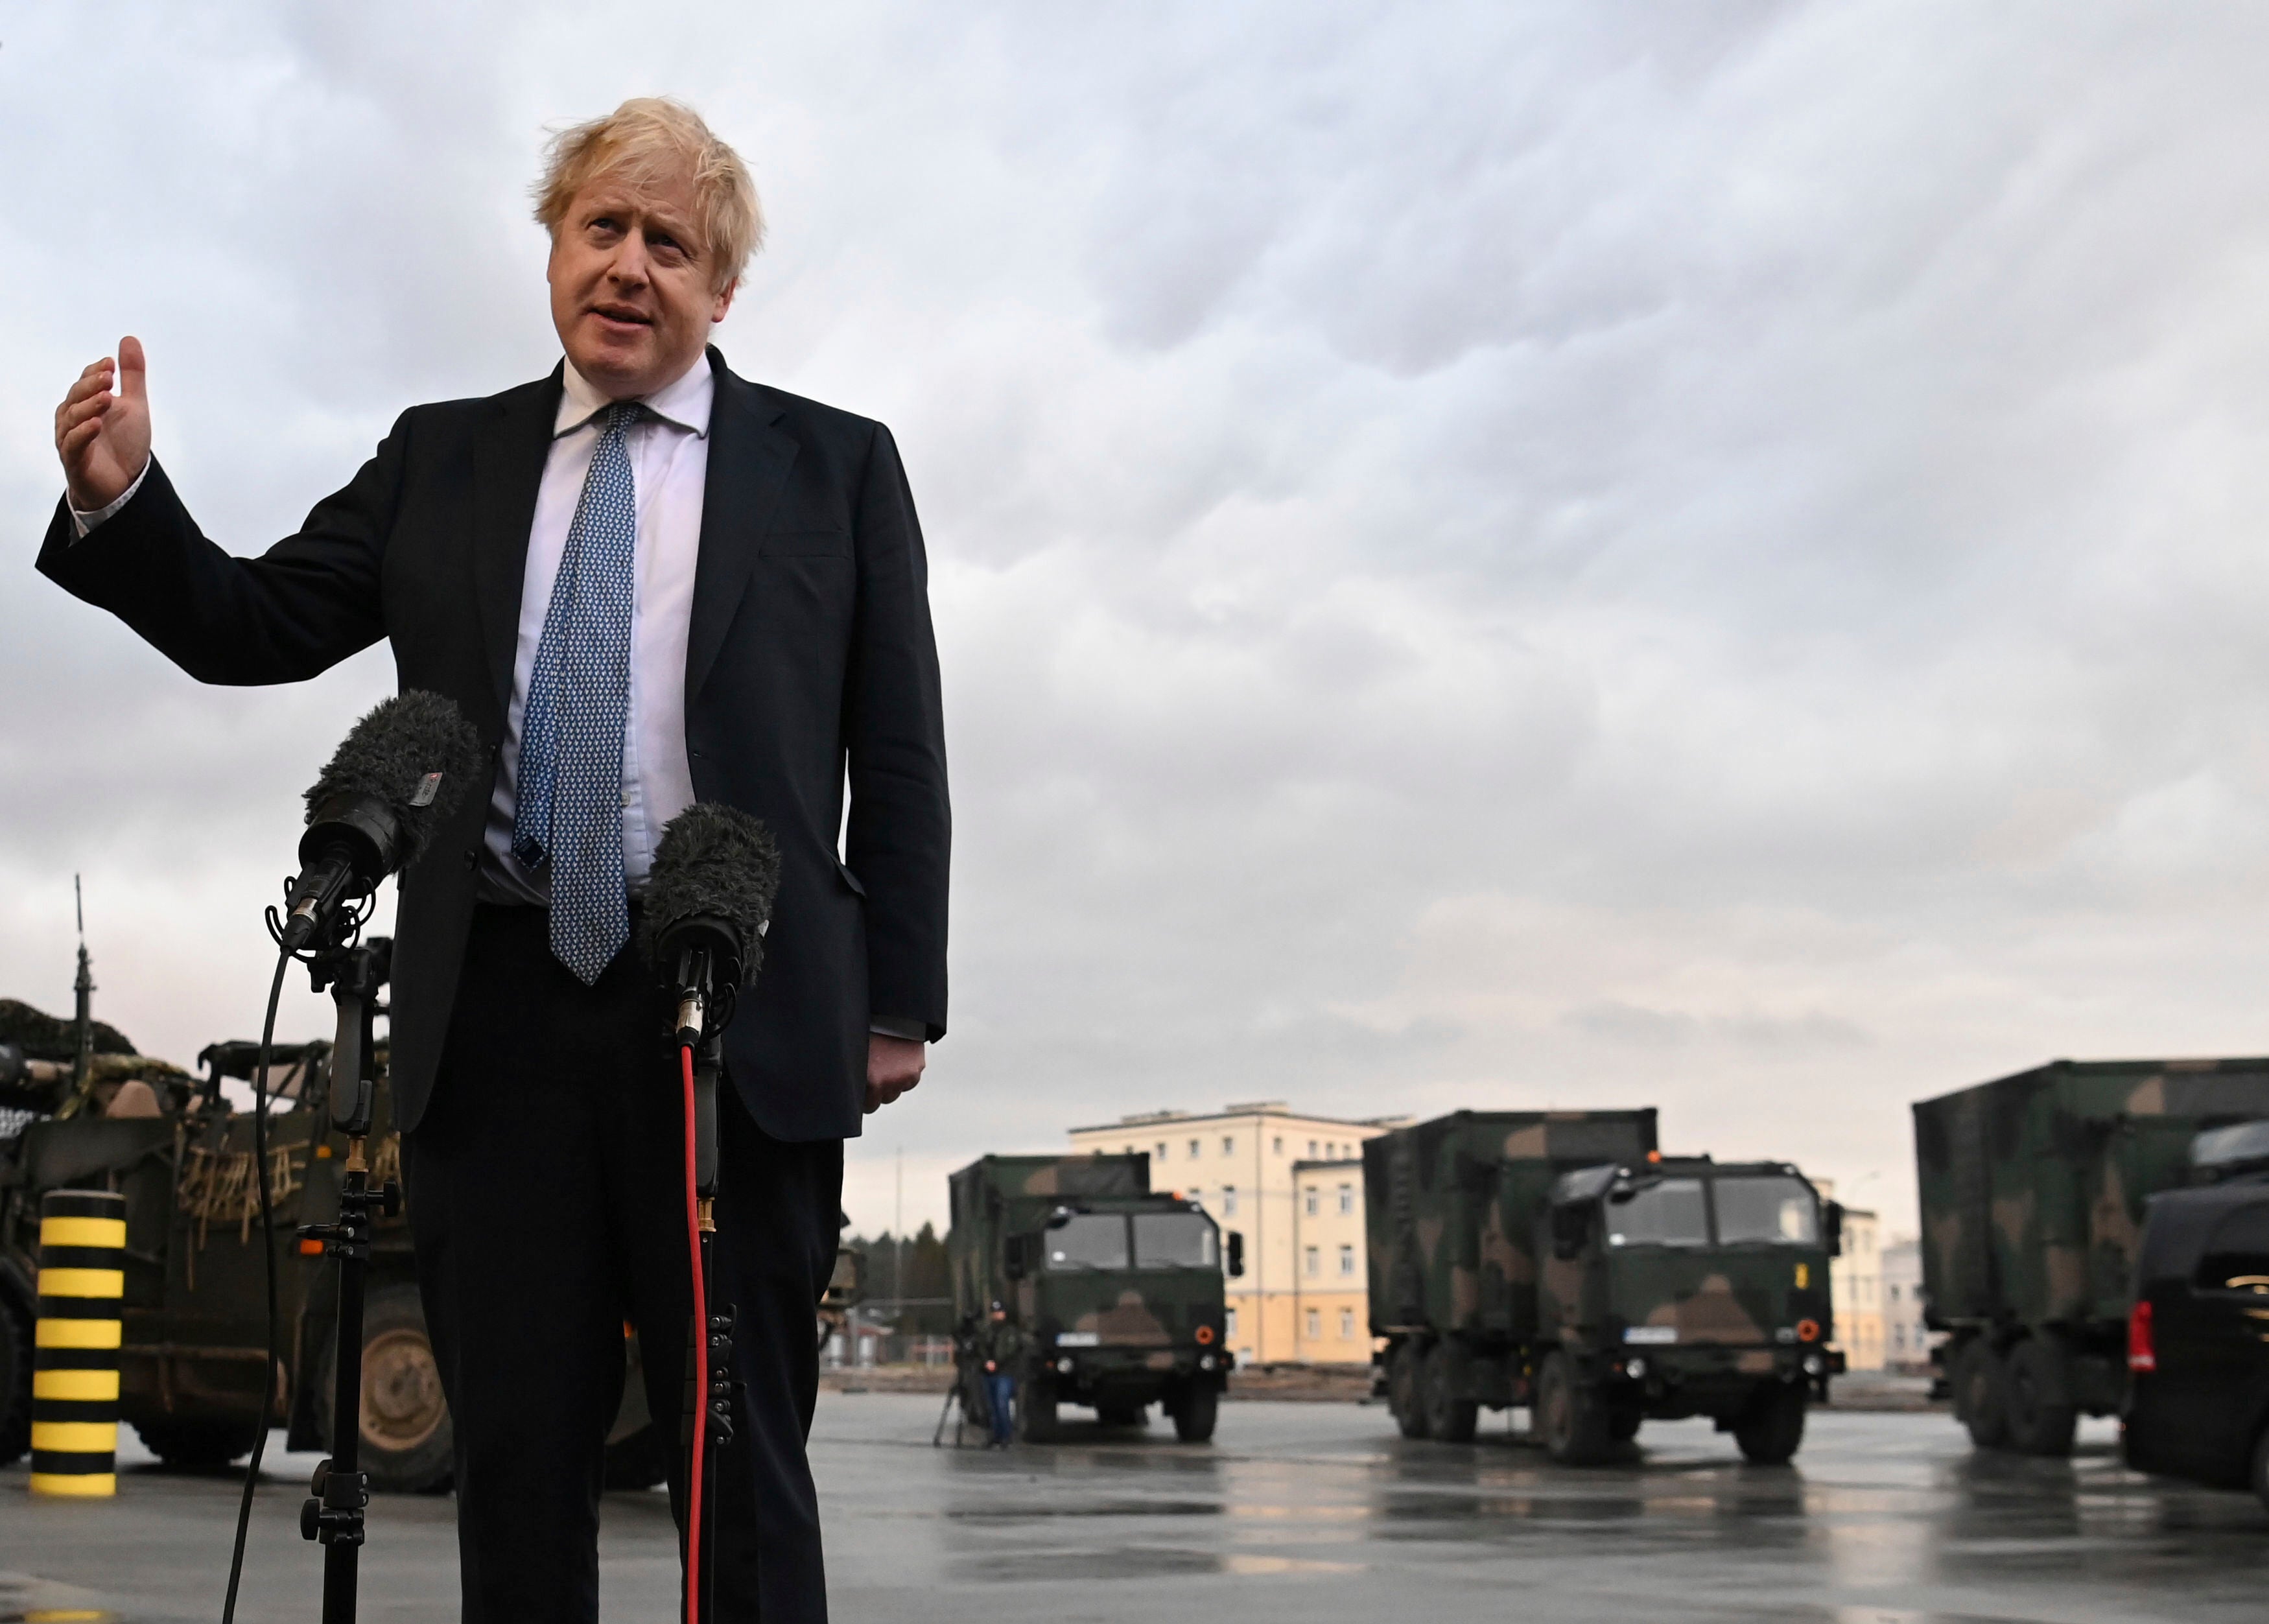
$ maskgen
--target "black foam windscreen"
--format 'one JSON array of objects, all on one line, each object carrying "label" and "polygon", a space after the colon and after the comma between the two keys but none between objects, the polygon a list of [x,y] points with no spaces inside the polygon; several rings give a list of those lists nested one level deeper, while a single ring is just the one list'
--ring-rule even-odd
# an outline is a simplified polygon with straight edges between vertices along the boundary
[{"label": "black foam windscreen", "polygon": [[657,844],[644,896],[640,947],[651,961],[666,974],[671,972],[672,945],[697,921],[728,927],[739,948],[741,985],[752,985],[761,961],[761,938],[768,924],[780,879],[780,860],[776,845],[762,821],[737,808],[715,802],[696,802],[669,821]]},{"label": "black foam windscreen", "polygon": [[381,702],[355,724],[306,796],[311,826],[326,815],[326,808],[347,799],[380,801],[394,817],[398,829],[393,868],[407,868],[422,854],[435,824],[454,812],[481,770],[483,754],[477,732],[452,699],[431,691],[410,690]]}]

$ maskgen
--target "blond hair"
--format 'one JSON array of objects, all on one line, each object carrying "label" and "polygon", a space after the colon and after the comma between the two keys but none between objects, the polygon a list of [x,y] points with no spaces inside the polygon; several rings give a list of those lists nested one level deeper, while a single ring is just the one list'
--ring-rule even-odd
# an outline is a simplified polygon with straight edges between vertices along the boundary
[{"label": "blond hair", "polygon": [[560,130],[546,144],[544,171],[534,189],[536,218],[555,239],[573,199],[583,188],[602,176],[617,176],[636,185],[690,178],[696,201],[695,227],[711,260],[713,289],[721,293],[739,277],[762,244],[765,227],[759,201],[748,169],[733,148],[715,136],[693,109],[666,97],[638,97],[624,101],[612,114]]}]

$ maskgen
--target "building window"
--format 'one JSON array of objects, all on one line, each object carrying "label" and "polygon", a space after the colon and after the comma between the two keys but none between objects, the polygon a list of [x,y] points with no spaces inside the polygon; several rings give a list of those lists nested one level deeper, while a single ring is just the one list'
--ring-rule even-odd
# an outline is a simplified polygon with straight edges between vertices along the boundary
[{"label": "building window", "polygon": [[1227,1306],[1224,1310],[1224,1331],[1225,1338],[1233,1340],[1238,1335],[1238,1309],[1234,1306]]},{"label": "building window", "polygon": [[1319,1273],[1319,1248],[1313,1246],[1304,1247],[1304,1273],[1311,1277],[1317,1276]]},{"label": "building window", "polygon": [[1319,1192],[1314,1185],[1306,1186],[1304,1192],[1304,1208],[1305,1215],[1312,1216],[1317,1215],[1319,1209]]},{"label": "building window", "polygon": [[1354,1185],[1344,1183],[1338,1186],[1338,1211],[1341,1215],[1350,1214],[1355,1211]]},{"label": "building window", "polygon": [[1339,1273],[1344,1277],[1352,1277],[1355,1273],[1355,1251],[1352,1245],[1341,1245],[1339,1249]]},{"label": "building window", "polygon": [[1309,1160],[1318,1159],[1319,1148],[1319,1142],[1315,1140],[1308,1140],[1306,1154]]},{"label": "building window", "polygon": [[1193,1159],[1196,1159],[1201,1154],[1201,1140],[1193,1138],[1188,1143],[1189,1156]]},{"label": "building window", "polygon": [[1320,1311],[1312,1308],[1305,1311],[1304,1335],[1308,1340],[1320,1340]]},{"label": "building window", "polygon": [[1355,1319],[1354,1311],[1350,1309],[1343,1308],[1340,1310],[1339,1322],[1339,1334],[1341,1340],[1352,1340],[1354,1336]]},{"label": "building window", "polygon": [[1159,1142],[1156,1148],[1157,1159],[1163,1163],[1167,1159],[1168,1152],[1168,1146],[1164,1142]]},{"label": "building window", "polygon": [[1276,1136],[1272,1139],[1272,1154],[1280,1156],[1283,1155],[1283,1139],[1280,1136]]},{"label": "building window", "polygon": [[1236,1186],[1231,1185],[1223,1185],[1221,1197],[1223,1213],[1224,1216],[1236,1216],[1238,1211]]},{"label": "building window", "polygon": [[1233,1155],[1235,1152],[1235,1137],[1224,1135],[1222,1141],[1222,1152],[1224,1156]]}]

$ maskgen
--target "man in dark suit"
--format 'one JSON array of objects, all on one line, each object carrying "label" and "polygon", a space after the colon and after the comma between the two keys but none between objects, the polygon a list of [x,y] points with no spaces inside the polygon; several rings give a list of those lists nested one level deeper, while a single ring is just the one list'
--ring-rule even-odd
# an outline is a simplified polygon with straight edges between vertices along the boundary
[{"label": "man in dark suit", "polygon": [[402,686],[449,696],[480,730],[492,771],[399,883],[391,1071],[423,1295],[455,1429],[466,1620],[595,1620],[602,1443],[622,1382],[622,1322],[638,1325],[650,1410],[675,1436],[689,1307],[678,1104],[662,998],[634,946],[639,897],[661,825],[691,800],[721,801],[762,817],[779,843],[783,871],[761,979],[727,1034],[717,1295],[738,1308],[736,1439],[719,1455],[716,1606],[720,1620],[824,1620],[826,1610],[817,1506],[804,1449],[817,1382],[814,1312],[837,1245],[844,1138],[920,1079],[924,1045],[943,1035],[949,807],[924,547],[894,443],[882,425],[740,379],[706,343],[762,233],[754,189],[738,157],[682,106],[641,99],[554,141],[536,213],[553,240],[547,274],[565,363],[539,383],[406,411],[356,477],[260,558],[235,558],[203,538],[152,455],[141,345],[89,366],[55,415],[67,489],[39,557],[42,572],[122,618],[200,681],[252,684],[307,678],[386,637]]}]

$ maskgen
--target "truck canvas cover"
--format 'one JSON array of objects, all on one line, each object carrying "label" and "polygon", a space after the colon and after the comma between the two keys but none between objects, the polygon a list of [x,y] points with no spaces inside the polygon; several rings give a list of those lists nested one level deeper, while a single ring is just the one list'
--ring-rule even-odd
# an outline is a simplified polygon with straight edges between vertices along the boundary
[{"label": "truck canvas cover", "polygon": [[2189,1182],[2191,1142],[2200,1131],[2269,1115],[2269,1058],[2198,1060],[2060,1061],[1914,1104],[1915,1141],[1923,1222],[1922,1251],[1930,1324],[1940,1328],[2008,1323],[2037,1325],[2119,1320],[2128,1310],[2147,1196]]},{"label": "truck canvas cover", "polygon": [[1656,1147],[1656,1111],[1652,1109],[1598,1111],[1461,1111],[1367,1140],[1364,1148],[1371,1316],[1373,1334],[1421,1327],[1523,1340],[1535,1333],[1535,1222],[1555,1180],[1567,1171],[1600,1163],[1641,1163]]}]

